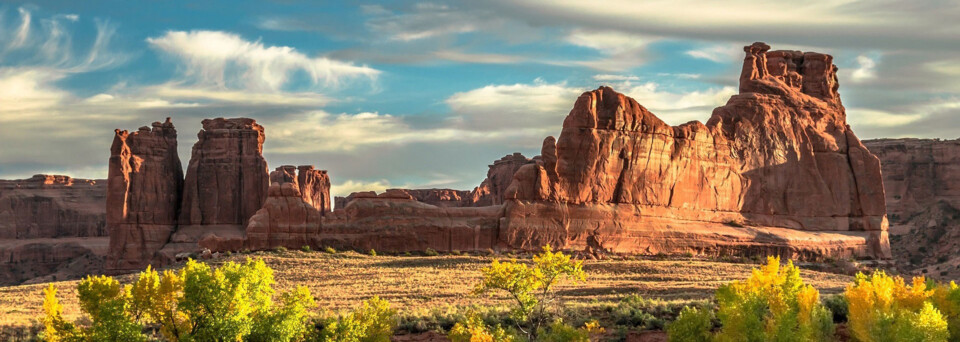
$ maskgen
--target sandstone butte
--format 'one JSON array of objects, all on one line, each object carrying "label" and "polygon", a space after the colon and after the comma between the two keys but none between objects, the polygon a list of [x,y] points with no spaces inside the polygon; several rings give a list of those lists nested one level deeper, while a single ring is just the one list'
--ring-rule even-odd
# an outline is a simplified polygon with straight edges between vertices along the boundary
[{"label": "sandstone butte", "polygon": [[184,177],[176,152],[176,132],[170,120],[131,133],[117,131],[111,152],[107,196],[106,224],[111,236],[107,269],[119,271],[169,263],[179,255],[206,248],[214,251],[309,246],[400,251],[432,249],[440,251],[502,249],[533,250],[547,244],[566,249],[624,253],[689,253],[711,255],[779,254],[786,257],[815,260],[828,257],[891,258],[880,160],[867,150],[846,123],[845,111],[838,93],[838,82],[831,56],[814,52],[770,51],[765,43],[746,46],[739,93],[713,112],[706,124],[696,121],[677,126],[668,125],[632,99],[604,86],[581,95],[564,121],[559,137],[546,137],[539,157],[510,154],[492,164],[483,183],[472,191],[444,189],[391,189],[383,193],[359,192],[336,200],[336,210],[330,211],[329,175],[310,166],[283,166],[270,173],[262,156],[265,132],[252,118],[204,120]]}]

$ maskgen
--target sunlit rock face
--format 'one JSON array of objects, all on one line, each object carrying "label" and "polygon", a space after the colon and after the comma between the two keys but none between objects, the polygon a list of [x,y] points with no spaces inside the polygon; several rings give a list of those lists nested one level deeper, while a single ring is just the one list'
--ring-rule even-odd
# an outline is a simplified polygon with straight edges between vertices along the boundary
[{"label": "sunlit rock face", "polygon": [[[153,204],[154,216],[178,225],[154,258],[169,262],[175,255],[207,248],[215,251],[329,246],[377,251],[518,249],[535,250],[546,244],[566,249],[631,253],[692,253],[712,255],[771,255],[813,260],[829,257],[890,258],[884,195],[879,159],[869,152],[848,127],[838,92],[836,69],[829,55],[795,51],[770,51],[765,43],[745,47],[744,69],[740,78],[740,93],[715,110],[705,124],[697,121],[670,127],[636,101],[606,86],[580,95],[564,121],[559,137],[544,138],[540,156],[508,155],[490,165],[486,178],[474,191],[443,189],[390,189],[381,193],[359,192],[336,199],[335,211],[330,208],[330,175],[311,166],[281,166],[269,174],[262,153],[265,129],[250,118],[204,120],[179,194],[175,191],[176,174],[131,188],[139,160],[152,160],[159,167],[174,168],[164,157],[169,146],[155,142],[157,151],[125,153],[119,148],[116,168],[111,166],[110,187],[127,198],[127,214],[143,209],[129,198]],[[130,229],[115,245],[131,260],[146,261],[149,251],[137,258],[135,244],[156,248],[155,236]],[[167,123],[141,133],[168,132]],[[179,208],[165,194],[180,196]]]},{"label": "sunlit rock face", "polygon": [[168,117],[164,123],[156,122],[150,127],[145,126],[134,132],[116,130],[109,160],[107,197],[106,202],[107,221],[110,231],[110,251],[106,267],[110,269],[138,269],[155,260],[156,252],[166,244],[171,234],[176,230],[183,183],[183,172],[177,152],[177,131]]},{"label": "sunlit rock face", "polygon": [[[836,254],[890,258],[879,159],[871,155],[846,124],[846,116],[837,91],[836,69],[830,55],[792,51],[772,51],[764,43],[747,46],[739,93],[724,106],[715,109],[707,123],[694,122],[670,127],[634,100],[605,86],[580,96],[564,123],[559,139],[545,138],[539,162],[520,167],[506,196],[514,201],[507,204],[504,243],[525,246],[547,243],[589,245],[596,248],[626,251],[670,251],[687,248],[702,252],[728,248],[723,240],[702,245],[682,242],[702,238],[690,225],[736,223],[757,227],[788,228],[777,235],[757,234],[747,242],[730,242],[734,245],[755,244],[761,249],[811,257]],[[811,238],[824,241],[820,244],[804,240]]]}]

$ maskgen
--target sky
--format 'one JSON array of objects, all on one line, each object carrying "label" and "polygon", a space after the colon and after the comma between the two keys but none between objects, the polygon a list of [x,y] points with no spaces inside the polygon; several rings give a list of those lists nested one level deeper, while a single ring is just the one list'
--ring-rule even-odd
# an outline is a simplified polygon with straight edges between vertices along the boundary
[{"label": "sky", "polygon": [[178,131],[179,156],[185,166],[204,117],[251,117],[266,127],[264,154],[270,166],[311,164],[330,172],[334,195],[395,187],[471,189],[481,183],[491,162],[515,151],[534,157],[546,135],[558,135],[563,121],[579,94],[605,84],[634,98],[666,122],[707,121],[714,107],[721,106],[736,92],[744,45],[763,40],[774,48],[832,53],[839,68],[840,92],[851,126],[860,138],[909,137],[954,139],[960,137],[960,1],[689,1],[576,0],[390,1],[75,1],[0,2],[0,179],[18,179],[41,173],[64,174],[79,178],[105,178],[114,128],[133,130],[170,116]]}]

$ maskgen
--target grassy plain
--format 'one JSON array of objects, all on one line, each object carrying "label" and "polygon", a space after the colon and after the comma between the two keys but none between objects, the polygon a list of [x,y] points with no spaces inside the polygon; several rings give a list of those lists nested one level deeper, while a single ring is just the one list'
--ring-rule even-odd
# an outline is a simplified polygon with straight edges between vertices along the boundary
[{"label": "grassy plain", "polygon": [[[360,302],[375,295],[390,301],[408,323],[418,320],[455,315],[474,305],[480,305],[503,309],[509,304],[507,297],[474,296],[471,291],[480,278],[480,269],[496,258],[510,258],[506,256],[452,255],[430,256],[371,256],[354,252],[327,253],[323,252],[284,251],[237,254],[208,261],[215,264],[231,261],[243,261],[246,257],[261,258],[274,269],[278,289],[285,290],[301,284],[307,286],[317,299],[319,313],[333,313],[356,306]],[[718,286],[729,281],[747,278],[755,265],[690,258],[616,258],[616,260],[586,260],[584,268],[588,275],[587,283],[564,284],[557,289],[562,299],[572,311],[587,313],[608,312],[627,296],[639,295],[661,306],[681,306],[687,303],[709,299]],[[34,326],[41,311],[42,298],[41,291],[47,284],[0,287],[0,328]],[[802,270],[804,281],[815,286],[824,294],[839,293],[852,277],[837,274]],[[76,319],[80,314],[76,297],[76,280],[56,282],[67,319]],[[122,283],[132,283],[133,275],[119,277]]]}]

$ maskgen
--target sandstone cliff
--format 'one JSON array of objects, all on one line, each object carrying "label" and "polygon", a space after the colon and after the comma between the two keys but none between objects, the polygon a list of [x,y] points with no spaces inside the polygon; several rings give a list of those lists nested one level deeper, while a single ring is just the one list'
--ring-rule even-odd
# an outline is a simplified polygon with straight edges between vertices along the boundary
[{"label": "sandstone cliff", "polygon": [[886,198],[886,207],[890,222],[891,246],[899,267],[906,270],[912,270],[943,279],[955,279],[960,273],[960,220],[960,140],[918,139],[881,139],[864,141],[864,145],[881,160]]},{"label": "sandstone cliff", "polygon": [[183,184],[183,172],[177,150],[177,131],[168,117],[164,123],[154,122],[151,128],[145,126],[134,132],[116,130],[109,160],[107,197],[106,201],[107,221],[110,231],[110,253],[106,265],[108,269],[121,270],[136,270],[156,261],[156,252],[165,245],[176,228]]},{"label": "sandstone cliff", "polygon": [[739,94],[715,110],[707,123],[693,122],[671,127],[634,100],[605,86],[580,96],[565,120],[559,138],[546,137],[540,156],[529,159],[518,154],[509,155],[491,165],[486,178],[473,192],[445,189],[391,189],[382,193],[358,192],[336,200],[337,211],[329,212],[329,175],[310,166],[281,166],[269,176],[261,152],[265,137],[263,128],[251,119],[205,119],[186,174],[177,228],[160,252],[165,261],[177,254],[207,248],[215,251],[311,246],[399,251],[424,250],[538,249],[546,243],[560,248],[623,253],[692,253],[712,255],[740,255],[775,254],[790,258],[821,259],[829,257],[890,258],[879,160],[865,148],[846,124],[846,114],[839,97],[836,70],[829,55],[794,51],[770,51],[766,44],[747,45]]},{"label": "sandstone cliff", "polygon": [[198,141],[193,147],[192,155],[186,173],[179,222],[181,226],[200,225],[231,225],[244,226],[252,215],[261,208],[266,197],[269,181],[267,164],[262,155],[262,149],[265,137],[264,128],[252,119],[242,118],[228,119],[219,118],[202,120],[203,129],[198,133]]},{"label": "sandstone cliff", "polygon": [[[509,245],[532,247],[539,244],[580,245],[617,251],[674,251],[684,244],[665,245],[648,239],[670,240],[672,235],[687,234],[687,239],[698,235],[678,226],[731,223],[790,229],[771,235],[758,233],[752,243],[780,254],[802,255],[811,249],[797,245],[814,234],[833,241],[811,255],[848,255],[890,258],[879,160],[868,152],[845,123],[845,112],[837,93],[836,69],[829,55],[786,51],[767,52],[769,46],[758,43],[747,47],[739,94],[717,109],[706,125],[696,122],[670,127],[632,99],[605,87],[581,95],[564,122],[560,139],[545,138],[540,161],[521,167],[507,193],[507,216],[501,239]],[[691,251],[704,252],[703,248],[690,244]]]},{"label": "sandstone cliff", "polygon": [[0,180],[0,285],[16,284],[33,279],[37,281],[59,277],[61,279],[72,276],[77,276],[101,270],[107,249],[108,233],[104,209],[107,181],[100,180],[75,179],[67,176],[51,175],[37,175],[31,178],[20,180]]}]

